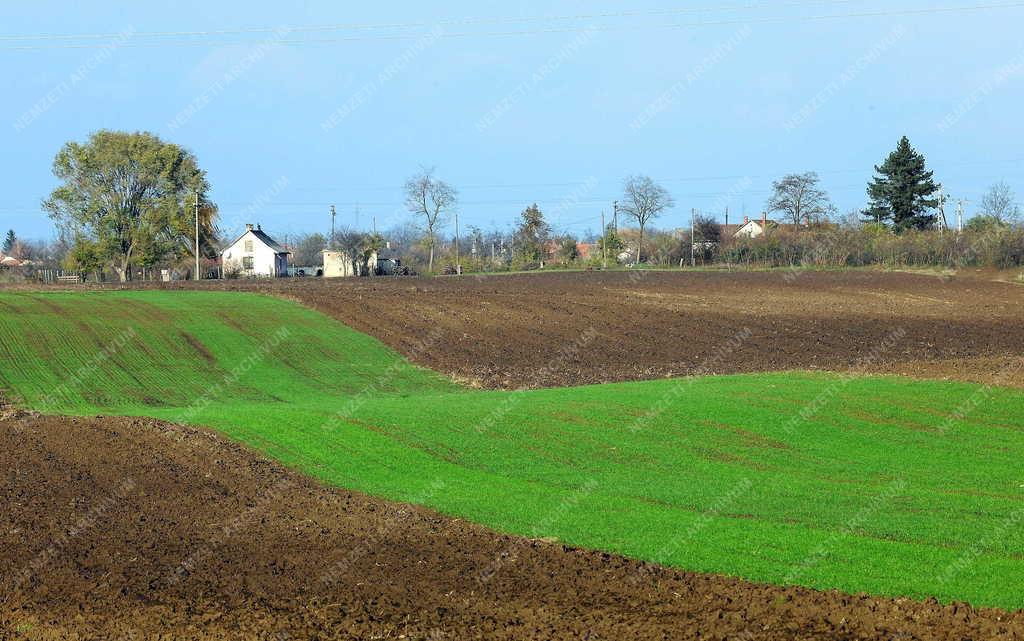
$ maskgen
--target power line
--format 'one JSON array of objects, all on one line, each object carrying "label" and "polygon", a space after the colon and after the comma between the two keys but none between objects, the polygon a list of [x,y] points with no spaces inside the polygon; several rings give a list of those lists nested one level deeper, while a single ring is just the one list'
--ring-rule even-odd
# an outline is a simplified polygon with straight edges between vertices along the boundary
[{"label": "power line", "polygon": [[[706,182],[749,179],[754,180],[779,178],[780,174],[747,174],[654,178],[655,182]],[[586,183],[588,178],[572,182],[460,184],[459,189],[495,189],[512,188],[577,187]],[[334,190],[393,191],[398,188],[394,185],[373,185],[339,184],[335,185],[290,188],[290,191],[329,191]],[[963,166],[987,164],[1007,164],[1024,163],[1023,158],[974,160],[951,163],[935,163],[940,169]],[[819,176],[870,172],[870,169],[860,168],[856,169],[836,169],[816,171]]]},{"label": "power line", "polygon": [[[563,209],[581,206],[594,206],[605,205],[618,195],[599,196],[593,195],[583,198],[567,198],[564,194],[547,197],[532,194],[528,197],[499,199],[461,201],[462,205],[485,206],[524,206],[527,201],[556,201],[553,205]],[[769,175],[740,174],[729,176],[695,176],[671,178],[656,178],[656,182],[691,182],[729,180],[764,180],[778,177],[782,173]],[[532,189],[548,187],[577,187],[585,181],[554,183],[528,183],[460,185],[461,190],[495,188]],[[398,190],[394,185],[337,185],[298,191],[322,190],[327,191]],[[1024,158],[1002,159],[969,160],[952,163],[938,163],[942,168],[977,165],[1024,163]],[[28,205],[12,204],[6,207],[0,204],[0,214],[8,215],[29,214],[46,214],[42,210]],[[262,204],[266,208],[320,208],[325,205],[323,200],[314,202],[272,202]],[[361,201],[338,204],[343,207],[357,207],[362,206],[386,208],[397,210],[405,206],[399,201],[373,202]],[[683,192],[678,197],[684,199],[696,199],[717,198],[730,193],[726,190],[697,193]],[[765,196],[772,193],[770,189],[745,189],[731,196],[733,200],[743,197]],[[864,173],[865,169],[837,169],[814,172],[820,175],[830,175]],[[827,189],[831,192],[844,192],[863,189],[865,184],[859,183],[851,185],[832,186]],[[251,206],[251,202],[221,201],[218,206],[227,208]]]},{"label": "power line", "polygon": [[[567,199],[561,196],[541,197],[532,196],[520,198],[481,200],[461,200],[459,205],[470,206],[505,206],[524,207],[535,201],[542,203],[547,202],[548,206],[566,208],[607,204],[621,195],[619,193],[578,199]],[[387,208],[404,211],[405,206],[402,201],[391,201],[369,202],[362,200],[356,202],[336,202],[337,207],[353,207],[357,205],[368,207]],[[311,211],[325,206],[323,201],[309,202],[275,202],[262,204],[263,208],[309,208]],[[681,192],[676,199],[697,199],[718,198],[726,193],[719,191],[701,193]],[[735,198],[766,195],[772,194],[772,189],[743,190],[733,196]],[[231,208],[250,206],[251,202],[235,201],[221,201],[216,203],[218,207]],[[866,184],[847,185],[829,188],[830,193],[864,189]],[[20,211],[33,213],[28,209]],[[44,213],[40,210],[36,213]]]},{"label": "power line", "polygon": [[[533,195],[520,198],[511,197],[500,199],[460,200],[460,205],[488,206],[510,205],[527,206],[531,200],[544,201],[566,201],[566,206],[591,205],[609,203],[621,194],[610,195],[595,195],[584,198],[568,198],[561,196],[537,197]],[[351,208],[358,206],[404,209],[404,202],[399,200],[391,201],[369,201],[362,200],[350,202],[334,202],[339,207]],[[295,202],[278,201],[265,203],[261,207],[324,208],[324,200]],[[714,198],[723,195],[723,191],[699,192],[681,192],[678,198]],[[247,207],[252,202],[236,201],[221,201],[216,204],[221,207]],[[771,189],[742,190],[741,195],[754,195],[771,193]],[[838,191],[864,188],[862,184],[832,187],[829,191]],[[27,207],[17,211],[32,212]],[[463,185],[462,190],[471,188]]]},{"label": "power line", "polygon": [[[858,2],[868,2],[872,0],[805,0],[798,2],[789,2],[772,5],[753,3],[706,7],[695,7],[642,11],[629,11],[566,15],[544,16],[473,17],[425,22],[358,24],[349,23],[288,27],[289,32],[309,32],[374,30],[486,24],[575,21],[581,20],[671,15],[767,8],[773,9],[821,5],[848,4]],[[210,36],[269,34],[278,32],[282,27],[251,27],[235,29],[143,32],[131,34],[135,38],[193,37]],[[121,33],[83,33],[79,34],[50,34],[0,35],[0,41],[88,40],[93,39],[105,40],[120,37]]]},{"label": "power line", "polygon": [[[805,16],[774,16],[684,23],[620,26],[578,26],[543,29],[509,31],[436,33],[412,33],[334,38],[291,40],[281,38],[273,41],[277,45],[313,45],[352,42],[410,40],[428,36],[438,39],[473,38],[497,38],[549,34],[577,33],[582,31],[595,32],[630,32],[652,30],[671,30],[704,27],[799,22],[823,21],[852,18],[892,17],[918,15],[935,15],[947,13],[983,11],[1024,7],[1024,2],[1007,3],[864,12]],[[176,46],[252,46],[258,42],[250,40],[215,41],[189,40],[165,40],[156,42],[125,42],[116,46],[134,48]],[[103,48],[113,46],[110,42],[46,45],[25,45],[0,47],[0,51],[12,51]],[[203,32],[216,36],[216,32]]]}]

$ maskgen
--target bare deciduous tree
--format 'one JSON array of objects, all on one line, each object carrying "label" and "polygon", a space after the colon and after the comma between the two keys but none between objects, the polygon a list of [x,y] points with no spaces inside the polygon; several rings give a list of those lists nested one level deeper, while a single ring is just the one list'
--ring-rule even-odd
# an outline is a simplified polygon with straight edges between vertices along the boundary
[{"label": "bare deciduous tree", "polygon": [[827,214],[835,210],[827,193],[818,187],[819,178],[816,172],[807,172],[802,174],[790,174],[773,183],[773,194],[767,204],[767,209],[772,212],[781,211],[794,225],[809,224],[818,220]]},{"label": "bare deciduous tree", "polygon": [[1020,216],[1020,210],[1014,193],[1009,185],[1002,180],[992,185],[981,201],[981,209],[983,214],[1000,224],[1013,224]]},{"label": "bare deciduous tree", "polygon": [[637,221],[639,228],[639,235],[637,251],[637,264],[641,262],[644,229],[647,223],[655,218],[663,211],[674,206],[674,201],[670,193],[647,176],[631,176],[624,181],[624,204],[619,204],[619,210],[633,217]]},{"label": "bare deciduous tree", "polygon": [[408,180],[405,185],[406,201],[406,207],[413,214],[422,218],[424,223],[423,227],[426,234],[429,248],[428,271],[432,272],[437,228],[454,209],[457,204],[457,190],[443,181],[436,179],[433,175],[434,170],[424,168],[419,173]]}]

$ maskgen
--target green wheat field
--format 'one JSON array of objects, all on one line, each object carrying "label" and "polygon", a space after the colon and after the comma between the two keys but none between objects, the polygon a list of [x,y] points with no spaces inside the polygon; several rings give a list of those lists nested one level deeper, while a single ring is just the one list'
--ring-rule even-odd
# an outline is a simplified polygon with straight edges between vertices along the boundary
[{"label": "green wheat field", "polygon": [[892,596],[930,597],[1010,608],[1024,605],[1024,391],[963,384],[802,372],[681,379],[517,392],[481,391],[460,387],[439,374],[412,365],[380,342],[295,303],[239,292],[0,293],[0,389],[13,404],[50,413],[146,416],[212,428],[326,482],[392,499],[417,503],[503,531],[627,555],[693,571],[720,573],[760,581]]}]

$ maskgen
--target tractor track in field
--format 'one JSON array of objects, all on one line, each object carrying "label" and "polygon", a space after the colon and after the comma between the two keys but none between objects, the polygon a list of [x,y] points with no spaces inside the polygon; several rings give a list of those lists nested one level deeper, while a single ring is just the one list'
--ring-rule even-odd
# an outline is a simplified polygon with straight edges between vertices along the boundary
[{"label": "tractor track in field", "polygon": [[[680,376],[806,369],[958,380],[999,385],[1024,385],[1020,372],[1024,357],[1024,286],[975,278],[866,271],[834,272],[555,272],[487,277],[316,279],[159,284],[165,288],[202,288],[261,292],[301,302],[379,339],[416,362],[478,387],[511,389],[550,387]],[[595,337],[578,348],[581,335]]]},{"label": "tractor track in field", "polygon": [[615,556],[504,535],[423,509],[319,485],[213,433],[147,419],[42,417],[5,410],[0,421],[0,494],[5,508],[0,519],[0,639],[42,640],[87,639],[301,640],[311,639],[514,639],[518,640],[605,639],[868,639],[1024,639],[1024,614],[903,599],[891,599],[755,584],[736,579],[675,571]]}]

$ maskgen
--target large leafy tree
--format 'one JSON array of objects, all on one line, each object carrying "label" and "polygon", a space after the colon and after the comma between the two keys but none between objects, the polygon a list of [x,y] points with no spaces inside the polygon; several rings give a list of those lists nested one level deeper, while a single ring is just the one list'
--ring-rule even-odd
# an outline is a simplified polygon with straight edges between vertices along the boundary
[{"label": "large leafy tree", "polygon": [[809,225],[820,220],[834,209],[828,194],[819,187],[819,178],[816,172],[807,172],[800,174],[790,174],[773,183],[773,193],[767,204],[768,211],[782,213],[794,226]]},{"label": "large leafy tree", "polygon": [[195,203],[199,203],[201,254],[215,255],[217,207],[208,198],[209,185],[193,154],[179,146],[162,140],[153,133],[104,131],[93,133],[85,143],[69,142],[60,150],[54,161],[53,172],[62,182],[43,204],[62,232],[74,239],[79,248],[71,256],[82,256],[93,268],[97,263],[114,269],[121,281],[132,280],[133,268],[150,266],[167,259],[179,260],[194,255],[195,231]]},{"label": "large leafy tree", "polygon": [[882,165],[875,168],[876,175],[869,184],[867,190],[870,200],[869,208],[863,213],[867,218],[877,223],[891,224],[899,232],[909,229],[926,229],[935,224],[936,216],[931,211],[938,207],[939,201],[935,194],[940,186],[933,181],[933,171],[927,170],[924,157],[911,146],[905,135]]},{"label": "large leafy tree", "polygon": [[623,204],[619,204],[619,210],[634,218],[638,222],[639,232],[636,260],[637,264],[641,263],[644,230],[648,222],[656,218],[661,212],[674,206],[674,200],[668,191],[646,176],[631,176],[624,181],[624,195]]}]

